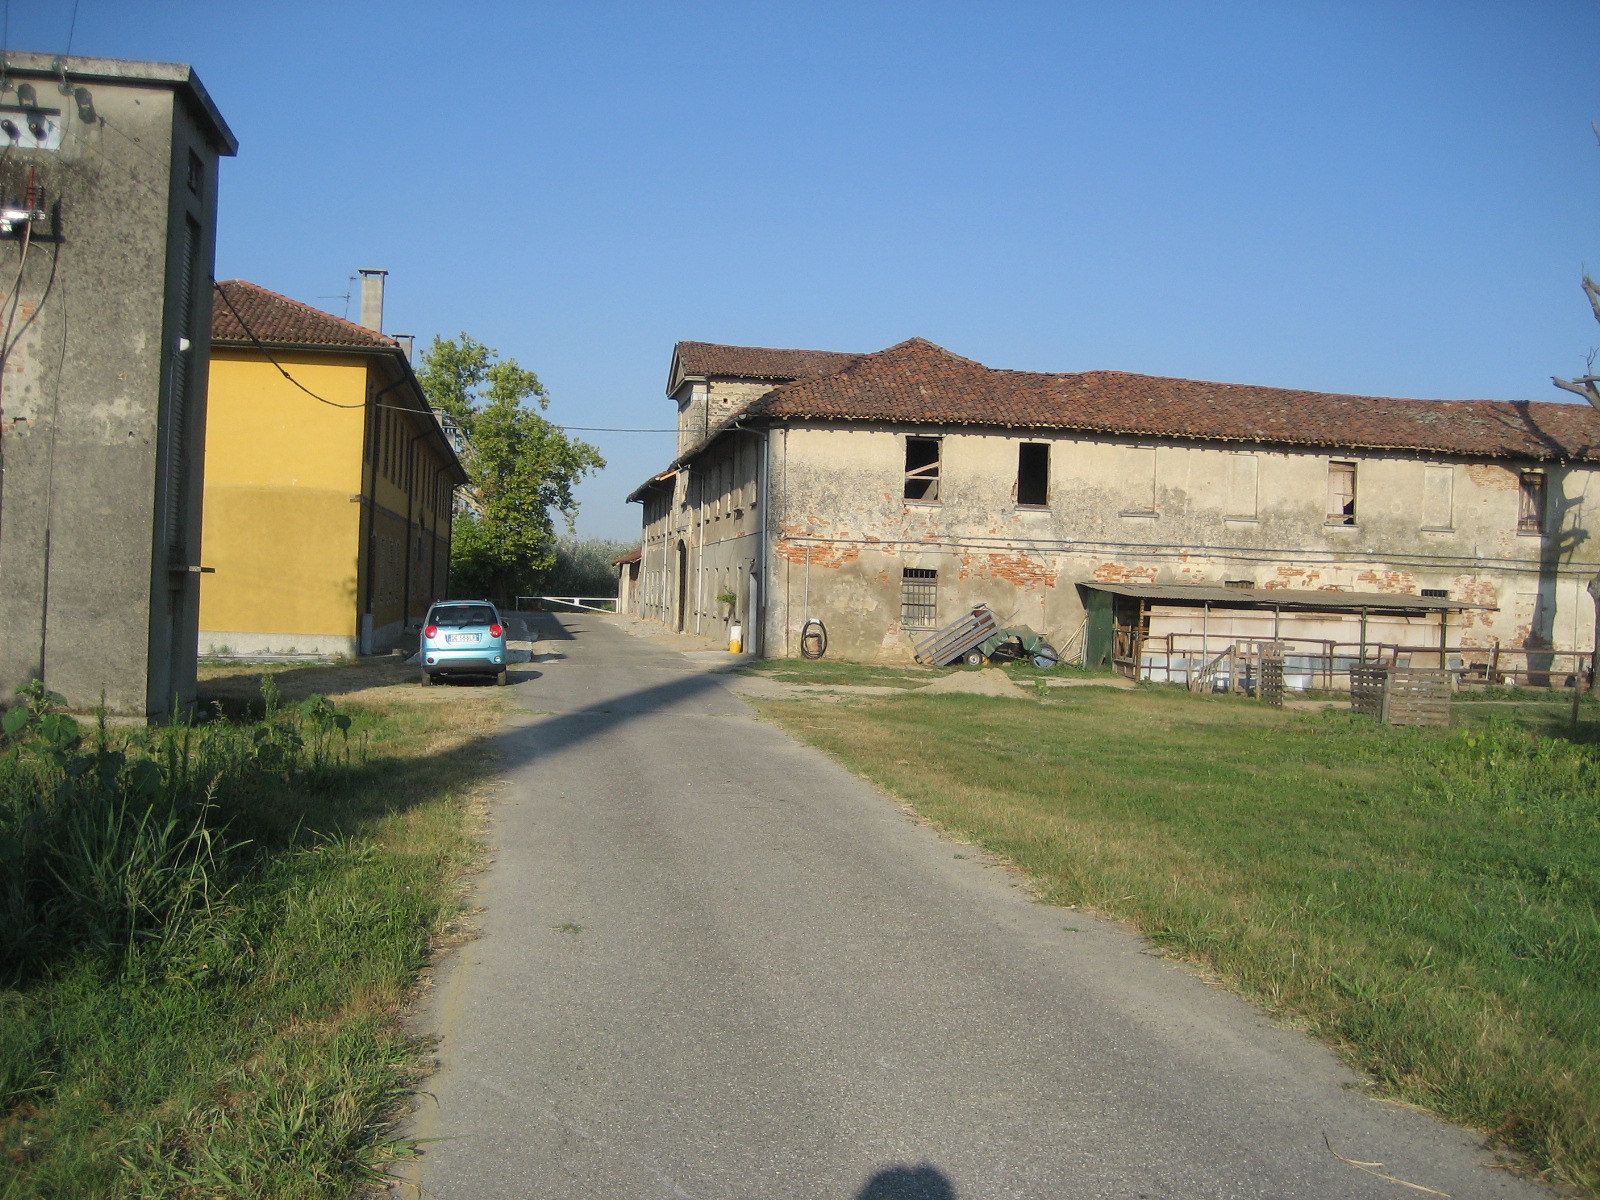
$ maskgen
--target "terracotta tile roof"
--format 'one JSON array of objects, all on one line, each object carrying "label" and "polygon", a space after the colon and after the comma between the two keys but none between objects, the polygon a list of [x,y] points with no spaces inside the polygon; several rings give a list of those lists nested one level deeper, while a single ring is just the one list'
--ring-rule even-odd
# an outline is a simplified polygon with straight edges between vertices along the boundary
[{"label": "terracotta tile roof", "polygon": [[1584,404],[1525,401],[1395,399],[1199,381],[1106,371],[1058,374],[997,370],[958,356],[924,339],[914,338],[857,360],[834,374],[782,384],[751,405],[750,413],[783,419],[809,418],[1014,427],[1354,449],[1392,449],[1453,453],[1471,456],[1600,461],[1600,414]]},{"label": "terracotta tile roof", "polygon": [[676,373],[681,377],[730,376],[779,381],[811,378],[841,370],[859,360],[863,355],[842,352],[736,346],[688,341],[679,341],[675,349]]},{"label": "terracotta tile roof", "polygon": [[227,280],[214,285],[212,331],[213,341],[249,343],[251,332],[263,343],[334,347],[395,349],[399,345],[391,338],[243,280]]}]

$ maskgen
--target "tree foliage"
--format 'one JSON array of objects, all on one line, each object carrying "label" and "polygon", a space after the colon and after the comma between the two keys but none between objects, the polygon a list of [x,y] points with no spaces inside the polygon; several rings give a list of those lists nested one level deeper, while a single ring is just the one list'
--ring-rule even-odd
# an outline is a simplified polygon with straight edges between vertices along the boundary
[{"label": "tree foliage", "polygon": [[570,531],[576,511],[575,484],[587,474],[605,466],[597,447],[567,435],[541,415],[549,399],[536,374],[463,332],[457,340],[435,337],[425,353],[417,376],[433,405],[448,412],[466,432],[472,444],[464,457],[473,511],[459,514],[454,523],[451,563],[452,591],[510,601],[520,589],[531,589],[537,576],[555,561],[555,517],[559,514]]},{"label": "tree foliage", "polygon": [[539,584],[544,593],[561,596],[613,596],[616,592],[618,573],[613,561],[639,545],[637,541],[618,541],[596,538],[579,538],[569,535],[557,537],[554,549],[554,563],[542,573]]},{"label": "tree foliage", "polygon": [[548,404],[547,392],[535,373],[522,367],[513,359],[500,360],[498,352],[463,331],[456,339],[443,339],[436,335],[424,355],[417,376],[433,407],[444,409],[470,437],[479,412],[496,402],[509,400],[514,406],[534,401],[542,411]]}]

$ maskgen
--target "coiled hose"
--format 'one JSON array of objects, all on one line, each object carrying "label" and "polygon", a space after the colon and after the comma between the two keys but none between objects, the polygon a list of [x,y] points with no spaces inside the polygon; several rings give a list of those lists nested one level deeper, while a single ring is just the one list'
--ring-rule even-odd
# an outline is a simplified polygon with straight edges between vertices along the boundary
[{"label": "coiled hose", "polygon": [[803,658],[810,660],[816,660],[822,658],[826,651],[828,641],[825,626],[819,619],[809,618],[803,626],[800,638],[800,651]]}]

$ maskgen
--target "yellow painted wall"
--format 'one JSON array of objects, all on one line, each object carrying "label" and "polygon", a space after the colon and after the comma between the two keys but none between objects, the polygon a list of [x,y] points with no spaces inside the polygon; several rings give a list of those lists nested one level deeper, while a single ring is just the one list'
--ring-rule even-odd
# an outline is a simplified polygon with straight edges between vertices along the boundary
[{"label": "yellow painted wall", "polygon": [[203,577],[201,603],[202,653],[217,634],[255,633],[280,635],[285,649],[294,638],[353,638],[357,635],[361,505],[351,499],[363,491],[363,413],[368,365],[358,356],[301,355],[274,351],[276,357],[310,390],[349,409],[322,404],[293,385],[257,354],[218,348],[212,352],[206,445],[203,562],[216,571]]}]

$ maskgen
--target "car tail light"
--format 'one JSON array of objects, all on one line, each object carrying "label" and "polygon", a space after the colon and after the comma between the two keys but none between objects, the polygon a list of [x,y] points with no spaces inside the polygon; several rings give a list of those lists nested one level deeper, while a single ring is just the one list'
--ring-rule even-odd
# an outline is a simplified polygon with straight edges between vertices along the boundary
[{"label": "car tail light", "polygon": [[424,636],[429,639],[436,638],[438,631],[438,626],[431,624],[424,628]]},{"label": "car tail light", "polygon": [[492,637],[498,638],[503,635],[503,628],[500,624],[496,623],[491,625],[489,630]]}]

